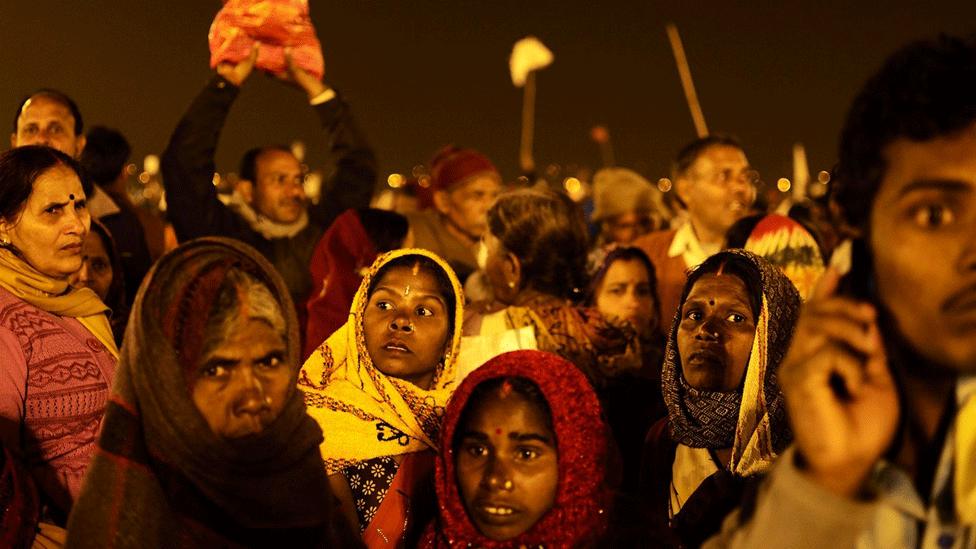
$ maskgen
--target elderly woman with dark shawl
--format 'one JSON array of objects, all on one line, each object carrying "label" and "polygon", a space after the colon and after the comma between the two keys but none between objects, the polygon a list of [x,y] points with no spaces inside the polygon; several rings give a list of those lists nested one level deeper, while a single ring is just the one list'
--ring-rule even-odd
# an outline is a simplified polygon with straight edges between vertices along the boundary
[{"label": "elderly woman with dark shawl", "polygon": [[573,364],[553,354],[532,350],[507,352],[490,360],[462,381],[446,409],[436,469],[436,487],[440,514],[427,530],[421,547],[470,547],[487,548],[551,547],[556,548],[607,546],[600,543],[605,532],[609,513],[605,473],[608,430],[603,420],[599,400],[584,375]]},{"label": "elderly woman with dark shawl", "polygon": [[740,503],[745,484],[766,471],[791,440],[782,393],[777,382],[777,369],[788,348],[801,304],[799,294],[785,274],[762,258],[744,250],[726,250],[711,257],[690,273],[668,340],[661,382],[668,415],[652,427],[645,445],[642,490],[649,499],[649,525],[660,546],[696,547],[718,530],[725,515]]},{"label": "elderly woman with dark shawl", "polygon": [[68,547],[172,547],[341,546],[356,543],[338,518],[318,448],[323,436],[317,424],[307,415],[301,393],[296,386],[300,348],[297,322],[287,288],[268,262],[250,247],[225,238],[192,240],[163,257],[145,278],[132,312],[118,372],[95,457],[69,521]]},{"label": "elderly woman with dark shawl", "polygon": [[299,382],[311,415],[327,433],[321,450],[330,481],[350,524],[357,526],[367,547],[414,546],[426,523],[433,515],[433,463],[443,411],[455,386],[455,367],[463,318],[464,295],[453,271],[438,255],[423,249],[401,249],[381,255],[366,274],[353,301],[348,321],[316,350],[303,366]]}]

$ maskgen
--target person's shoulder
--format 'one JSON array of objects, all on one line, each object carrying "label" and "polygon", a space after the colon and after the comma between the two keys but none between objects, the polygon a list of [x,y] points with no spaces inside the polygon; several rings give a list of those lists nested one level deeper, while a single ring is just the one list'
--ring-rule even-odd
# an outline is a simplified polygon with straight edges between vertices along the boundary
[{"label": "person's shoulder", "polygon": [[637,238],[632,244],[641,249],[653,260],[654,257],[666,253],[672,242],[677,232],[677,229],[661,229],[663,230],[654,231]]}]

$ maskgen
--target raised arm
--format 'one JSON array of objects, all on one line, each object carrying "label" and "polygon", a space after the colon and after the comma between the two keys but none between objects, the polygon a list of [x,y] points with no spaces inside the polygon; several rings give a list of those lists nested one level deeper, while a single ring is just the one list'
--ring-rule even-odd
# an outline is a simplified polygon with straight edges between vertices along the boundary
[{"label": "raised arm", "polygon": [[331,178],[323,183],[322,194],[318,204],[310,208],[311,221],[326,229],[338,215],[350,208],[368,207],[375,184],[377,169],[375,155],[352,115],[348,104],[330,87],[298,67],[292,60],[290,52],[286,52],[290,79],[305,91],[321,120],[323,129],[329,140],[331,157],[335,159],[336,171]]},{"label": "raised arm", "polygon": [[215,170],[214,157],[220,135],[230,109],[242,85],[252,70],[259,50],[255,46],[250,57],[235,65],[225,63],[217,66],[217,73],[194,100],[177,126],[162,157],[161,166],[168,207],[168,214],[180,241],[210,235],[224,235],[240,239],[260,249],[263,239],[241,218],[220,201],[212,181]]}]

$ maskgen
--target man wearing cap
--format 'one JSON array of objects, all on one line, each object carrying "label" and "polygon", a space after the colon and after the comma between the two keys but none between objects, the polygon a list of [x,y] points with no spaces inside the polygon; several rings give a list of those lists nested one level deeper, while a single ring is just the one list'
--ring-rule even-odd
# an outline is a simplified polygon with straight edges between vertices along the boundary
[{"label": "man wearing cap", "polygon": [[633,244],[644,250],[654,265],[657,277],[661,326],[661,330],[668,330],[678,308],[687,270],[696,266],[723,248],[726,232],[734,223],[747,214],[756,196],[755,175],[739,142],[728,136],[712,135],[697,139],[684,147],[679,153],[673,165],[672,176],[677,197],[687,210],[689,220],[679,228],[652,232],[637,239]]},{"label": "man wearing cap", "polygon": [[628,168],[601,168],[593,178],[594,211],[592,221],[600,226],[597,241],[598,246],[614,243],[624,245],[632,243],[635,239],[651,230],[663,227],[667,219],[659,192],[642,176]]},{"label": "man wearing cap", "polygon": [[433,251],[448,261],[462,281],[478,269],[476,256],[477,246],[487,227],[487,212],[502,188],[502,180],[497,170],[487,157],[472,149],[462,149],[452,145],[441,149],[431,161],[431,184],[433,208],[408,215],[415,246]]}]

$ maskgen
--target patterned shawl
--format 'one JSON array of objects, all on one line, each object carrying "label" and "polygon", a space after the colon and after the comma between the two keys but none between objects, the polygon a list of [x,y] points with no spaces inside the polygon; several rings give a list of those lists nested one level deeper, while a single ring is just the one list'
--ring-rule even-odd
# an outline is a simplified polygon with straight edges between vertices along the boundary
[{"label": "patterned shawl", "polygon": [[[304,393],[309,413],[322,427],[327,436],[320,449],[329,473],[336,473],[349,466],[372,458],[404,454],[436,448],[443,410],[455,386],[455,364],[462,332],[464,295],[459,282],[448,264],[434,253],[421,249],[402,249],[386,253],[376,260],[363,280],[353,302],[348,321],[319,347],[303,365],[299,378],[299,386]],[[371,281],[388,262],[403,256],[421,256],[431,259],[445,271],[454,289],[456,308],[451,346],[437,370],[430,390],[422,390],[409,382],[385,375],[374,366],[365,346],[363,323]]]},{"label": "patterned shawl", "polygon": [[[759,270],[762,296],[760,313],[756,321],[756,330],[742,388],[731,392],[697,390],[688,385],[682,372],[677,342],[677,334],[682,314],[675,315],[667,345],[662,375],[662,385],[672,437],[676,442],[693,447],[718,449],[732,447],[732,455],[729,470],[741,477],[763,472],[791,439],[782,393],[777,382],[777,370],[788,348],[799,313],[800,299],[798,292],[783,272],[755,254],[737,248],[721,252],[716,256],[739,256],[751,262]],[[693,286],[699,266],[689,274],[689,283],[685,285],[680,302],[682,307]]]},{"label": "patterned shawl", "polygon": [[[420,547],[478,547],[483,549],[530,547],[568,548],[583,545],[600,537],[607,525],[609,494],[605,486],[605,464],[609,432],[603,420],[599,401],[588,381],[573,364],[553,354],[539,351],[526,350],[504,353],[494,358],[472,373],[461,383],[447,407],[436,466],[436,487],[439,509],[437,521],[428,528]],[[471,393],[481,383],[491,379],[510,376],[527,378],[537,385],[550,406],[558,451],[558,477],[557,492],[553,508],[527,531],[513,539],[501,542],[488,539],[478,531],[468,516],[458,489],[452,440],[463,410],[468,404]]]},{"label": "patterned shawl", "polygon": [[510,306],[505,309],[506,323],[512,330],[529,326],[533,328],[538,350],[554,353],[568,360],[577,366],[597,389],[603,387],[608,379],[624,371],[638,371],[642,364],[637,333],[627,321],[607,318],[594,308],[576,306],[566,300],[546,295],[541,295],[521,306]]},{"label": "patterned shawl", "polygon": [[323,438],[319,427],[306,413],[300,390],[293,388],[279,417],[260,434],[237,440],[227,440],[214,434],[192,402],[184,374],[198,353],[202,334],[227,270],[240,269],[265,283],[279,304],[286,321],[287,363],[298,376],[299,342],[298,325],[286,285],[260,253],[236,241],[220,238],[206,238],[189,241],[160,259],[146,277],[137,296],[126,334],[122,355],[95,456],[69,521],[68,547],[223,547],[287,545],[302,540],[304,545],[332,545],[345,523],[339,519],[317,447]]}]

